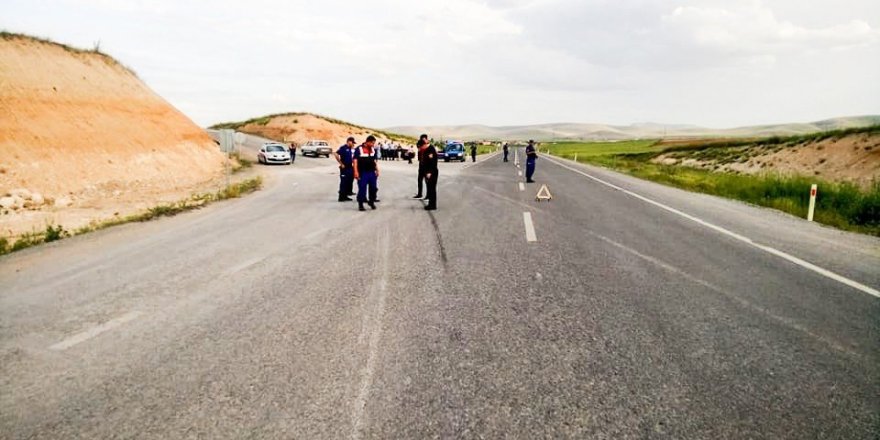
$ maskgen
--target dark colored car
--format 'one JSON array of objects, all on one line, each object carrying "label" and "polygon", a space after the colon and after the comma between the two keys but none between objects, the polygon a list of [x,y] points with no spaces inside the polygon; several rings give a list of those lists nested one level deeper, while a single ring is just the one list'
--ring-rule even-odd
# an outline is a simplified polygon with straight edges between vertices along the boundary
[{"label": "dark colored car", "polygon": [[444,154],[438,157],[443,159],[446,163],[452,160],[457,160],[462,162],[466,161],[466,157],[464,144],[459,142],[448,142],[444,150]]}]

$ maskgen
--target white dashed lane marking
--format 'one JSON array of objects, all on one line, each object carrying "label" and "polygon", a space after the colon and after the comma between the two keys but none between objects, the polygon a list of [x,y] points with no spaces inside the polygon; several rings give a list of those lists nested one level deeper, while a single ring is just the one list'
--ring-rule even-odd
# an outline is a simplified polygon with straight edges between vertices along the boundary
[{"label": "white dashed lane marking", "polygon": [[526,237],[527,242],[533,242],[537,241],[537,240],[531,214],[530,212],[523,212],[524,221],[525,225]]},{"label": "white dashed lane marking", "polygon": [[70,337],[49,347],[49,349],[59,351],[64,350],[86,341],[114,328],[118,327],[125,323],[133,320],[140,316],[141,312],[134,311],[121,316]]}]

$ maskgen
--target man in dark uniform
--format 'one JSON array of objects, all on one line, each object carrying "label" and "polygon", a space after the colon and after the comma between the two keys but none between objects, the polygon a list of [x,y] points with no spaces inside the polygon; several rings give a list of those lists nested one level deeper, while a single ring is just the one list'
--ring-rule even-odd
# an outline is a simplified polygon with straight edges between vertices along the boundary
[{"label": "man in dark uniform", "polygon": [[505,143],[503,145],[503,160],[504,162],[508,162],[508,154],[509,150],[508,145],[509,144]]},{"label": "man in dark uniform", "polygon": [[471,144],[470,151],[472,159],[472,162],[476,162],[477,148],[476,142],[474,142]]},{"label": "man in dark uniform", "polygon": [[426,210],[437,210],[437,195],[436,191],[438,179],[438,159],[436,149],[426,140],[418,142],[423,142],[427,145],[424,150],[423,154],[422,163],[424,166],[425,180],[427,188],[427,197],[428,203],[425,207]]},{"label": "man in dark uniform", "polygon": [[295,142],[291,142],[289,148],[289,153],[291,158],[291,162],[290,163],[292,166],[295,161],[296,153],[296,144]]},{"label": "man in dark uniform", "polygon": [[417,194],[412,198],[419,199],[423,197],[423,182],[425,175],[423,165],[423,153],[428,143],[428,134],[422,134],[419,139],[417,143],[417,147],[418,171],[418,189]]},{"label": "man in dark uniform", "polygon": [[353,150],[355,146],[355,141],[354,137],[349,137],[344,145],[340,146],[333,154],[338,163],[340,174],[339,196],[338,201],[341,202],[353,200],[349,196],[354,195],[353,190],[354,175],[353,164]]},{"label": "man in dark uniform", "polygon": [[529,183],[535,182],[532,178],[535,170],[535,166],[537,155],[535,147],[535,143],[533,140],[529,140],[528,145],[525,150],[527,158],[526,159],[526,182]]},{"label": "man in dark uniform", "polygon": [[365,211],[364,203],[367,203],[371,209],[376,209],[375,205],[377,189],[377,180],[379,176],[379,168],[374,148],[376,139],[373,135],[369,135],[363,144],[356,148],[353,153],[353,160],[354,178],[358,180],[358,191],[357,198],[360,211]]}]

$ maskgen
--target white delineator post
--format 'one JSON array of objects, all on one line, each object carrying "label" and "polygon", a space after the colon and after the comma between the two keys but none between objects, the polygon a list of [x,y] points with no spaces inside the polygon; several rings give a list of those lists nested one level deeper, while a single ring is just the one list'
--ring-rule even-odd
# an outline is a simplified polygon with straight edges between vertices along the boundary
[{"label": "white delineator post", "polygon": [[576,152],[574,155],[574,161],[577,162],[577,159],[578,155]]},{"label": "white delineator post", "polygon": [[814,214],[815,204],[817,193],[817,184],[811,184],[810,197],[808,212],[807,220],[811,222],[813,221]]}]

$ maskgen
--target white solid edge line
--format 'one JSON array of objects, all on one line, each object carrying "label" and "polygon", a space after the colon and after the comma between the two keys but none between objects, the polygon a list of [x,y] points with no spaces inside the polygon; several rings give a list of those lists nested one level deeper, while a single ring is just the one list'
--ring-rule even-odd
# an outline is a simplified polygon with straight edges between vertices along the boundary
[{"label": "white solid edge line", "polygon": [[696,217],[613,184],[561,163],[554,159],[547,159],[559,166],[582,175],[597,182],[668,211],[750,245],[754,247],[787,260],[802,267],[876,297],[880,298],[880,291],[871,287],[845,277],[784,252],[768,246],[756,243],[749,238],[703,220]]},{"label": "white solid edge line", "polygon": [[523,182],[519,182],[518,184],[519,188],[520,191],[524,191],[525,187],[524,183]]},{"label": "white solid edge line", "polygon": [[530,212],[523,212],[524,221],[525,225],[526,237],[527,242],[533,242],[537,241],[537,240],[531,214]]},{"label": "white solid edge line", "polygon": [[133,311],[94,327],[90,329],[72,336],[49,347],[50,350],[65,350],[73,346],[95,337],[98,335],[135,319],[141,314],[141,312]]}]

